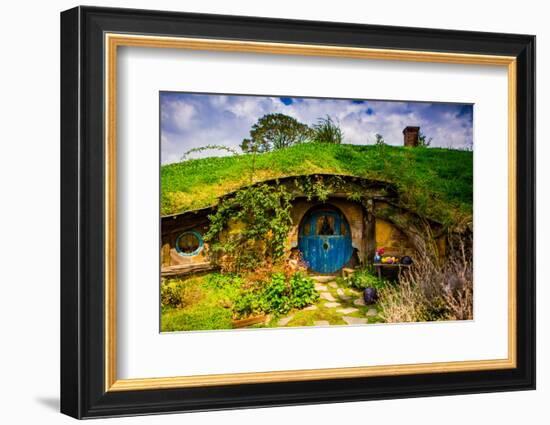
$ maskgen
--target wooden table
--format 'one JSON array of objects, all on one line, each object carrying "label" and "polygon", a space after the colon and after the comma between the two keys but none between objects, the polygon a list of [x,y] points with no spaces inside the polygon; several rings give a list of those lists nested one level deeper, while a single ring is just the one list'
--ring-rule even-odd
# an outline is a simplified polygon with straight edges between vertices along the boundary
[{"label": "wooden table", "polygon": [[393,268],[397,268],[398,270],[398,274],[400,274],[402,268],[407,268],[411,266],[413,264],[387,263],[373,263],[374,267],[376,267],[377,273],[380,280],[382,277],[382,268],[389,268],[389,269]]}]

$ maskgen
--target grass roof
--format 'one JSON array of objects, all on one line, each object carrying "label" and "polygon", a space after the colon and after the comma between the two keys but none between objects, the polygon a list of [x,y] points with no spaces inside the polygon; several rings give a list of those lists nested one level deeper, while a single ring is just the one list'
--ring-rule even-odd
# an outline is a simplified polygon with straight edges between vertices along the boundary
[{"label": "grass roof", "polygon": [[339,145],[307,143],[276,151],[257,155],[244,155],[195,159],[161,167],[161,214],[168,215],[215,205],[220,196],[255,182],[296,175],[304,175],[317,173],[350,175],[393,183],[398,189],[403,205],[420,214],[444,223],[456,222],[465,219],[471,219],[473,199],[473,153],[468,151],[434,148],[418,148],[345,144]]}]

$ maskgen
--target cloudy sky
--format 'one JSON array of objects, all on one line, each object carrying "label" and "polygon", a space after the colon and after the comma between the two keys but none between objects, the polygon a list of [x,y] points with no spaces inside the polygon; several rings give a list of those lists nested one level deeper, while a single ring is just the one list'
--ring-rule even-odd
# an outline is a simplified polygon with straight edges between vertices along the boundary
[{"label": "cloudy sky", "polygon": [[[381,134],[389,145],[403,145],[402,130],[407,126],[420,126],[423,134],[433,139],[431,147],[473,148],[473,107],[469,104],[387,101],[258,96],[238,95],[197,94],[172,92],[160,92],[161,140],[161,160],[163,164],[178,162],[184,153],[193,148],[209,145],[223,145],[237,149],[242,140],[248,136],[252,125],[262,116],[269,113],[283,113],[309,125],[316,123],[319,118],[329,115],[339,123],[344,135],[344,142],[352,144],[373,144],[376,132]],[[208,151],[194,156],[222,155],[224,151]]]}]

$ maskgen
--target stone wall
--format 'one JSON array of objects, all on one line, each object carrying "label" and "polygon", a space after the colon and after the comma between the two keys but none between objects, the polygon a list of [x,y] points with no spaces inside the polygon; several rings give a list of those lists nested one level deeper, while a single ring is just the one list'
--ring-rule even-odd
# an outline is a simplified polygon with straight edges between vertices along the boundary
[{"label": "stone wall", "polygon": [[387,255],[400,257],[404,255],[409,255],[413,257],[414,249],[407,236],[391,223],[381,218],[376,218],[375,227],[375,232],[376,248],[382,248],[386,249],[384,255]]}]

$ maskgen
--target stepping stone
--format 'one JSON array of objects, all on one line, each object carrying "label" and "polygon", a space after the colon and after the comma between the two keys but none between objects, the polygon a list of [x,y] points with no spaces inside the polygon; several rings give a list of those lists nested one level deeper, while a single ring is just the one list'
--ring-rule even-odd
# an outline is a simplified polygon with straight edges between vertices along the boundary
[{"label": "stepping stone", "polygon": [[312,311],[317,309],[318,307],[316,305],[313,305],[309,306],[303,309],[305,311]]},{"label": "stepping stone", "polygon": [[353,303],[354,305],[359,306],[365,306],[365,302],[363,298],[361,297],[359,298],[357,298]]},{"label": "stepping stone", "polygon": [[340,303],[336,302],[327,302],[329,303],[325,303],[324,306],[330,308],[339,307],[341,306]]},{"label": "stepping stone", "polygon": [[315,285],[315,289],[318,291],[327,291],[328,289],[326,285],[321,285],[323,284],[316,283]]},{"label": "stepping stone", "polygon": [[328,285],[332,288],[338,288],[338,284],[335,282],[329,282]]},{"label": "stepping stone", "polygon": [[367,311],[366,315],[370,317],[376,316],[378,313],[376,309],[372,308]]},{"label": "stepping stone", "polygon": [[329,321],[324,320],[320,320],[318,321],[314,321],[314,325],[317,326],[326,326],[330,325]]},{"label": "stepping stone", "polygon": [[347,316],[343,316],[342,318],[346,323],[350,325],[357,324],[365,324],[367,323],[367,319],[365,318],[359,318]]},{"label": "stepping stone", "polygon": [[278,325],[281,326],[285,326],[292,320],[294,316],[293,315],[286,317],[282,318],[278,321]]},{"label": "stepping stone", "polygon": [[351,297],[345,294],[344,290],[342,288],[338,288],[337,291],[338,296],[342,299],[342,300],[347,301],[351,299]]},{"label": "stepping stone", "polygon": [[353,307],[348,307],[350,308],[346,308],[337,310],[337,312],[344,314],[349,314],[358,311],[358,309]]},{"label": "stepping stone", "polygon": [[322,292],[320,295],[321,298],[332,302],[336,301],[336,300],[332,294],[328,292]]},{"label": "stepping stone", "polygon": [[326,283],[334,280],[334,276],[333,276],[327,275],[329,276],[309,276],[315,281],[321,283]]}]

